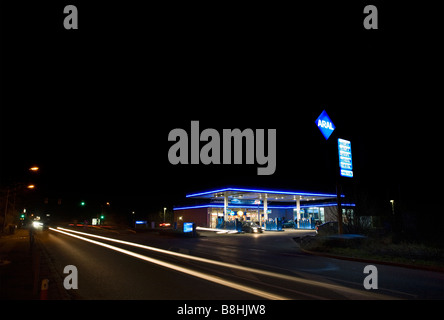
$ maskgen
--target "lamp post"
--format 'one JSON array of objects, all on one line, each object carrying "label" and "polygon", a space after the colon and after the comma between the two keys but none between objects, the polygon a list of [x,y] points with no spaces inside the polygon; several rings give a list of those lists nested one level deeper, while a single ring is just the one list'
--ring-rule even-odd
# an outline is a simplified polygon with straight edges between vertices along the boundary
[{"label": "lamp post", "polygon": [[390,200],[391,205],[392,209],[392,213],[394,216],[394,203],[395,201],[394,200]]},{"label": "lamp post", "polygon": [[166,217],[165,219],[166,213],[166,209],[168,208],[164,207],[163,210],[164,208],[164,217],[163,221],[165,224]]}]

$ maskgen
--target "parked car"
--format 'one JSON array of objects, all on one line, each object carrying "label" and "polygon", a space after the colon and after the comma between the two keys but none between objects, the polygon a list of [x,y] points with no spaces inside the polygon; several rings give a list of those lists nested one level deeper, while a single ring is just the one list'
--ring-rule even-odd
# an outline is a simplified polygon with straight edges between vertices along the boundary
[{"label": "parked car", "polygon": [[246,232],[247,233],[262,233],[263,231],[261,227],[257,224],[255,222],[247,221],[242,223],[242,231]]},{"label": "parked car", "polygon": [[[328,235],[337,234],[338,232],[338,222],[336,221],[330,221],[316,226],[316,233],[319,235]],[[347,233],[347,225],[345,224],[343,224],[343,232],[346,233]]]},{"label": "parked car", "polygon": [[294,228],[295,226],[294,220],[290,220],[292,219],[284,221],[282,227],[285,228]]}]

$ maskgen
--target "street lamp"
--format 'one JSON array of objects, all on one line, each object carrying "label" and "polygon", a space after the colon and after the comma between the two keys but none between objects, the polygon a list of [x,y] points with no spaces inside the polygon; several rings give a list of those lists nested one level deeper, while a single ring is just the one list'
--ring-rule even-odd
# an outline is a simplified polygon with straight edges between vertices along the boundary
[{"label": "street lamp", "polygon": [[32,166],[34,167],[30,167],[29,170],[30,171],[35,172],[39,171],[39,167],[37,166]]},{"label": "street lamp", "polygon": [[394,216],[394,203],[395,201],[394,200],[390,200],[390,201],[392,208],[392,213]]},{"label": "street lamp", "polygon": [[163,221],[165,224],[165,213],[167,208],[165,206],[164,209],[164,221]]}]

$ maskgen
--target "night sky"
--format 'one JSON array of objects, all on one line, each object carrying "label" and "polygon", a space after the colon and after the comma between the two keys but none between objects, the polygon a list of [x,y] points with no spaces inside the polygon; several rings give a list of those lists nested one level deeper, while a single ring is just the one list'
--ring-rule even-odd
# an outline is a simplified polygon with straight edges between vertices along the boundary
[{"label": "night sky", "polygon": [[[63,3],[2,8],[1,81],[1,186],[28,178],[27,169],[30,164],[40,165],[39,186],[42,196],[99,199],[108,199],[124,208],[138,208],[148,211],[186,203],[185,193],[226,186],[250,186],[266,188],[335,192],[337,170],[337,137],[351,140],[355,178],[341,180],[348,191],[357,188],[379,195],[382,202],[392,198],[400,199],[416,208],[442,199],[443,189],[443,23],[434,17],[442,8],[433,8],[418,4],[411,6],[376,2],[379,12],[379,30],[363,29],[363,8],[367,3],[354,1],[349,4],[278,6],[229,7],[224,5],[146,7],[124,4],[103,5],[79,4],[79,30],[63,29]],[[277,129],[277,171],[272,176],[257,176],[257,165],[171,165],[167,157],[169,148],[168,133],[175,128],[184,128],[189,134],[191,120],[199,120],[200,128],[229,129]],[[314,121],[325,109],[337,128],[327,142]]]}]

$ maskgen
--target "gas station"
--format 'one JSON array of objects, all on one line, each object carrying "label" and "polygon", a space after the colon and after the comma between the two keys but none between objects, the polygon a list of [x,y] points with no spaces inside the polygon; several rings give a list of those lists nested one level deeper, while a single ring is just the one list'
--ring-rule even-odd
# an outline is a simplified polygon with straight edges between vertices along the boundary
[{"label": "gas station", "polygon": [[[337,221],[337,194],[313,192],[239,188],[230,187],[221,189],[210,190],[186,195],[186,198],[203,201],[201,203],[188,206],[174,207],[174,221],[180,227],[185,222],[194,222],[198,227],[215,228],[221,228],[222,222],[239,221],[254,221],[267,230],[272,230],[277,221],[295,221],[294,228],[303,229],[314,229],[316,224],[320,224],[329,221]],[[342,203],[342,207],[352,207],[355,205]]]},{"label": "gas station", "polygon": [[[271,190],[267,189],[230,187],[188,194],[186,198],[201,202],[193,205],[173,208],[174,212],[174,223],[181,227],[184,222],[193,222],[196,226],[215,229],[230,228],[239,221],[253,221],[266,230],[282,230],[282,225],[284,221],[298,229],[314,229],[316,225],[332,221],[338,221],[339,233],[342,233],[343,213],[353,214],[355,205],[350,203],[343,203],[342,199],[344,195],[340,192],[339,177],[353,178],[353,169],[351,149],[351,141],[339,138],[337,139],[339,172],[335,194],[327,193],[303,191]],[[336,127],[324,109],[315,122],[315,123],[327,141]]]}]

